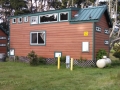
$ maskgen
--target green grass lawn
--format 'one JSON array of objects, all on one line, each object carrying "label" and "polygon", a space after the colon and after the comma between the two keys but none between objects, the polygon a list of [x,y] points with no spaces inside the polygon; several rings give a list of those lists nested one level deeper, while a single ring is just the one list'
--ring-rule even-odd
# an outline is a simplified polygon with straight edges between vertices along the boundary
[{"label": "green grass lawn", "polygon": [[55,65],[42,65],[35,67],[33,67],[28,64],[17,62],[0,62],[0,90],[120,90],[120,61],[118,61],[114,63],[113,62],[112,66],[107,67],[103,69],[100,69],[96,67],[84,68],[80,68],[82,67],[75,66],[73,71],[69,71],[71,70],[65,68],[65,66],[61,66],[60,70],[57,70],[57,66]]}]

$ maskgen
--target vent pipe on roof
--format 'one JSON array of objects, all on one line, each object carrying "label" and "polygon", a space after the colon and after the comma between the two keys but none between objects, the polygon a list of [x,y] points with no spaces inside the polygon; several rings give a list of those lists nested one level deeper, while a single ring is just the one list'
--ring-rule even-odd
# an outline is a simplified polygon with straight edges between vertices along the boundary
[{"label": "vent pipe on roof", "polygon": [[92,18],[90,13],[89,18],[90,20]]}]

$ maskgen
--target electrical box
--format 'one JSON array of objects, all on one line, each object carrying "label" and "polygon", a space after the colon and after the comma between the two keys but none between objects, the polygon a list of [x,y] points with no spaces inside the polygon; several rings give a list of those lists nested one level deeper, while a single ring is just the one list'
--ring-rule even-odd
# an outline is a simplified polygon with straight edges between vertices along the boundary
[{"label": "electrical box", "polygon": [[66,56],[66,68],[70,68],[70,56]]}]

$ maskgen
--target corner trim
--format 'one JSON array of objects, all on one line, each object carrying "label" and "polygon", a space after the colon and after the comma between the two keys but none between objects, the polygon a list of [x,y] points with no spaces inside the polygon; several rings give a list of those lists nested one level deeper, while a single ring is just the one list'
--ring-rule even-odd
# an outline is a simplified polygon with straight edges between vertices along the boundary
[{"label": "corner trim", "polygon": [[93,26],[93,31],[92,35],[93,39],[92,37],[93,44],[92,49],[93,52],[92,53],[92,59],[95,63],[96,62],[95,55],[95,27],[96,25],[94,21]]}]

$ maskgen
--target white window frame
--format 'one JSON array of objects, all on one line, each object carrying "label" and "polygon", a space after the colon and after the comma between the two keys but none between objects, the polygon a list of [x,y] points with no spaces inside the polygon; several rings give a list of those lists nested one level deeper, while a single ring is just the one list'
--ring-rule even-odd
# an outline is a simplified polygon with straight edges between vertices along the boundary
[{"label": "white window frame", "polygon": [[[38,16],[31,16],[31,18],[30,22],[32,25],[37,24],[38,24]],[[32,22],[33,17],[34,18],[36,18],[36,22]]]},{"label": "white window frame", "polygon": [[[46,23],[51,23],[58,22],[58,13],[55,13],[51,14],[39,15],[39,24]],[[57,16],[57,21],[44,22],[41,22],[40,19],[41,16],[53,15],[56,14]]]},{"label": "white window frame", "polygon": [[[25,16],[24,18],[24,22],[27,22],[28,22],[28,16]],[[26,20],[27,20],[27,21],[26,21]]]},{"label": "white window frame", "polygon": [[101,32],[101,28],[97,26],[96,25],[95,31],[100,32]]},{"label": "white window frame", "polygon": [[[36,31],[30,32],[30,45],[46,45],[46,31],[42,30],[38,31]],[[37,43],[32,43],[32,33],[37,33],[37,37],[38,37],[38,33],[42,33],[45,34],[44,37],[44,44],[38,44],[38,40]]]},{"label": "white window frame", "polygon": [[15,49],[11,48],[10,49],[9,53],[10,51],[9,55],[11,56],[14,56],[15,54]]},{"label": "white window frame", "polygon": [[89,52],[89,42],[82,42],[82,52]]},{"label": "white window frame", "polygon": [[6,44],[0,44],[0,46],[6,46]]},{"label": "white window frame", "polygon": [[105,29],[104,33],[107,34],[109,34],[109,30]]},{"label": "white window frame", "polygon": [[[18,23],[22,23],[22,17],[19,17],[18,19]],[[21,18],[21,22],[20,20]]]},{"label": "white window frame", "polygon": [[2,36],[0,36],[0,39],[6,39],[6,37]]},{"label": "white window frame", "polygon": [[108,39],[107,41],[106,39],[104,42],[105,45],[108,45],[109,43]]},{"label": "white window frame", "polygon": [[[59,15],[59,22],[68,21],[69,19],[69,12],[60,12]],[[60,14],[63,13],[68,13],[68,20],[60,20]]]},{"label": "white window frame", "polygon": [[[12,23],[17,23],[16,22],[16,18],[13,18],[12,21]],[[15,19],[15,22],[14,21]]]}]

